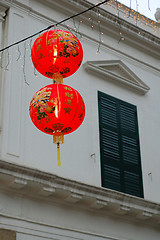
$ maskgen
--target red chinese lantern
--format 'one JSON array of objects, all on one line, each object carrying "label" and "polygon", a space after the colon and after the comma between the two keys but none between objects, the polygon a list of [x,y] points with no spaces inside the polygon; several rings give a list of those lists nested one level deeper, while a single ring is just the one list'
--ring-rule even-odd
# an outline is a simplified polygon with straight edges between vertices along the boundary
[{"label": "red chinese lantern", "polygon": [[60,165],[59,146],[60,143],[63,143],[64,139],[64,135],[68,134],[74,131],[82,124],[85,114],[85,105],[83,100],[80,94],[76,90],[69,86],[62,84],[52,84],[44,87],[37,91],[33,97],[30,103],[30,116],[35,126],[40,130],[48,134],[53,135],[53,142],[57,144],[57,153],[58,165]]},{"label": "red chinese lantern", "polygon": [[30,116],[35,126],[40,130],[48,134],[53,135],[53,142],[57,144],[57,155],[58,165],[60,165],[60,143],[63,143],[65,134],[68,134],[74,131],[80,126],[83,121],[85,114],[85,106],[82,98],[80,94],[75,90],[73,88],[66,85],[62,85],[64,78],[69,76],[76,72],[81,64],[83,56],[83,52],[81,44],[77,38],[71,33],[66,31],[60,30],[51,30],[44,33],[37,38],[34,43],[32,49],[31,54],[33,63],[36,69],[43,75],[50,78],[53,78],[53,84],[46,86],[38,91],[37,91],[32,100],[30,104]]},{"label": "red chinese lantern", "polygon": [[61,30],[50,30],[40,35],[35,41],[32,48],[31,54],[33,63],[36,69],[43,75],[49,78],[54,78],[54,74],[58,74],[62,76],[64,78],[69,76],[76,72],[79,67],[81,64],[83,56],[83,52],[81,44],[79,40],[71,33],[67,31]]}]

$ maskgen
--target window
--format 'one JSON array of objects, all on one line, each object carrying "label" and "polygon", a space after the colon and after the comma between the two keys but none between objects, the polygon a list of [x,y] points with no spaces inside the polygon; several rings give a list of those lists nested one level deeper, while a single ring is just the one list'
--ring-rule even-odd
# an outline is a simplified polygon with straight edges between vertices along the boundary
[{"label": "window", "polygon": [[142,179],[141,164],[140,155],[139,138],[138,131],[137,112],[137,108],[133,105],[110,96],[101,92],[98,92],[99,108],[99,116],[100,138],[101,169],[102,177],[102,186],[108,188],[129,194],[139,197],[143,197],[143,188]]}]

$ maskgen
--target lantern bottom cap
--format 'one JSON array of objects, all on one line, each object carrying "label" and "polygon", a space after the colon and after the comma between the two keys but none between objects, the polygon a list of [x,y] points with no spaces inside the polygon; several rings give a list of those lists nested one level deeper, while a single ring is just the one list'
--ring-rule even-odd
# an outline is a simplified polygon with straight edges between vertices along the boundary
[{"label": "lantern bottom cap", "polygon": [[64,136],[62,132],[58,131],[57,131],[53,133],[53,143],[58,144],[56,143],[63,144],[64,142]]},{"label": "lantern bottom cap", "polygon": [[63,78],[62,74],[58,73],[54,73],[53,76],[53,84],[63,84]]}]

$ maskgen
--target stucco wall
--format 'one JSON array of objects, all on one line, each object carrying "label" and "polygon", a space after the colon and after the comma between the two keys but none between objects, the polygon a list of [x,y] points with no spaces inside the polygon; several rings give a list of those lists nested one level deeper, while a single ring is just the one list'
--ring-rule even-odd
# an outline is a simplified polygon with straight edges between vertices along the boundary
[{"label": "stucco wall", "polygon": [[[153,49],[147,49],[148,45],[147,41],[142,38],[138,40],[134,43],[134,37],[130,40],[130,35],[126,36],[126,40],[118,43],[119,37],[118,33],[107,32],[107,28],[104,28],[103,41],[100,50],[100,54],[96,54],[98,45],[99,33],[96,29],[92,30],[81,22],[80,30],[83,34],[83,39],[80,38],[84,52],[84,57],[83,62],[79,70],[72,76],[64,80],[64,83],[69,85],[78,90],[84,99],[86,106],[86,116],[83,124],[77,131],[65,137],[65,142],[61,149],[61,156],[62,166],[58,168],[56,160],[56,145],[52,145],[52,137],[42,133],[35,128],[30,119],[28,110],[30,101],[35,92],[42,87],[51,83],[50,79],[44,77],[37,73],[35,77],[30,56],[30,41],[26,41],[25,75],[29,86],[25,85],[23,69],[24,58],[15,61],[18,57],[17,46],[13,47],[9,51],[11,63],[8,66],[8,71],[1,70],[4,96],[3,101],[3,118],[1,135],[2,139],[1,148],[1,159],[18,164],[34,168],[55,174],[65,178],[71,179],[92,185],[101,186],[100,156],[99,141],[98,104],[97,91],[101,91],[137,106],[142,167],[145,199],[157,202],[160,202],[160,192],[158,191],[160,179],[159,170],[160,163],[159,142],[160,130],[159,125],[160,119],[159,108],[158,104],[160,100],[159,89],[160,85],[159,78],[160,77],[158,53],[156,53],[156,47],[153,43]],[[46,3],[45,7],[42,2],[31,1],[31,2],[26,1],[26,6],[13,4],[8,12],[5,24],[6,37],[4,41],[5,45],[9,44],[40,30],[51,23],[51,19],[58,21],[65,18],[68,15],[64,11],[58,12],[57,4],[51,9]],[[100,61],[103,60],[120,60],[146,84],[150,87],[148,93],[144,95],[119,83],[95,74],[89,73],[84,69],[83,64],[87,61]],[[22,55],[24,55],[24,42],[19,47]],[[141,49],[141,45],[146,45],[146,49]],[[72,19],[68,24],[73,27]],[[5,62],[7,63],[7,53]]]}]

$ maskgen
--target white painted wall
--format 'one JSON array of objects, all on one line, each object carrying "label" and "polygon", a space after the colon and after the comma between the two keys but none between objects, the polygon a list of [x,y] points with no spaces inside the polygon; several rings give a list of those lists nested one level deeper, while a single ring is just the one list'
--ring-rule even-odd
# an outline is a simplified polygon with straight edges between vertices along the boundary
[{"label": "white painted wall", "polygon": [[[24,83],[24,77],[23,70],[24,58],[15,61],[18,58],[17,45],[9,50],[10,58],[9,70],[2,74],[5,85],[3,103],[2,144],[1,142],[1,159],[7,161],[52,173],[62,177],[71,179],[92,185],[100,187],[101,183],[99,136],[98,113],[97,91],[101,91],[130,103],[136,105],[138,110],[138,116],[141,154],[144,189],[145,199],[157,202],[160,202],[160,196],[159,187],[160,177],[159,173],[160,163],[159,141],[160,131],[159,125],[160,119],[159,105],[160,97],[159,91],[160,87],[160,81],[159,60],[154,45],[152,50],[141,51],[140,47],[135,49],[134,38],[132,44],[127,41],[129,40],[118,42],[119,36],[104,32],[103,39],[104,42],[100,49],[100,54],[96,54],[98,45],[99,33],[95,30],[91,30],[81,23],[80,30],[84,35],[81,41],[84,52],[84,57],[82,65],[79,70],[72,76],[64,80],[64,83],[69,85],[78,90],[83,97],[86,105],[86,116],[83,124],[77,131],[65,137],[65,142],[61,149],[61,156],[62,166],[58,168],[56,160],[56,145],[52,145],[52,137],[37,130],[30,120],[28,109],[30,101],[35,92],[42,87],[51,83],[51,80],[44,77],[37,73],[38,77],[34,75],[30,54],[30,41],[26,41],[25,75],[29,86]],[[63,11],[58,13],[57,6],[53,10],[42,2],[32,1],[21,1],[23,5],[12,2],[7,17],[8,42],[4,43],[7,45],[42,29],[50,24],[52,19],[58,21],[63,19],[67,16]],[[96,60],[121,60],[145,83],[150,87],[150,91],[146,95],[142,95],[121,85],[85,71],[83,65],[87,61],[94,61]],[[24,55],[24,42],[19,47],[22,55]],[[69,23],[72,28],[73,24],[71,20]],[[148,45],[144,40],[147,49]],[[23,4],[27,5],[25,8]]]},{"label": "white painted wall", "polygon": [[[0,78],[2,111],[0,110],[2,118],[2,130],[0,134],[0,160],[16,164],[18,171],[9,176],[9,168],[0,172],[0,228],[10,229],[17,232],[17,240],[66,240],[71,239],[92,240],[156,240],[160,238],[157,212],[160,211],[160,206],[131,196],[101,189],[100,151],[99,140],[98,105],[97,90],[128,102],[137,106],[144,191],[144,196],[146,200],[160,203],[159,183],[160,179],[159,171],[160,165],[159,141],[160,131],[159,125],[160,119],[159,103],[160,97],[159,91],[160,87],[160,65],[158,49],[155,44],[150,44],[145,40],[145,36],[137,38],[126,33],[125,40],[118,43],[119,38],[118,29],[113,23],[112,28],[104,19],[101,26],[103,33],[103,43],[100,49],[100,54],[96,54],[99,37],[99,32],[90,28],[84,20],[80,25],[80,30],[83,35],[80,39],[84,52],[84,58],[81,68],[73,75],[63,82],[78,90],[83,97],[86,105],[86,116],[84,122],[78,130],[65,137],[65,141],[61,148],[61,167],[57,167],[56,154],[56,145],[52,145],[52,137],[39,131],[32,123],[29,116],[29,104],[35,92],[52,81],[37,73],[35,77],[30,56],[30,41],[26,41],[26,55],[24,59],[24,43],[19,45],[21,58],[17,61],[19,55],[17,46],[10,49],[8,71],[1,70]],[[6,33],[3,44],[7,45],[36,32],[56,21],[61,20],[77,11],[80,11],[77,0],[74,7],[68,8],[70,1],[59,0],[64,3],[58,8],[58,1],[16,0],[18,1],[1,0],[0,4],[9,7],[4,27],[1,31]],[[105,60],[120,60],[146,84],[150,87],[149,92],[144,95],[117,82],[85,70],[83,65],[88,61],[101,61]],[[45,172],[76,181],[64,182],[57,177],[51,179],[52,186],[45,182],[46,177]],[[17,165],[42,170],[40,175],[38,171],[30,171],[30,176],[24,175],[24,169],[20,171]],[[101,202],[102,209],[91,207],[97,200]],[[74,203],[73,193],[80,195],[80,201]],[[151,26],[142,25],[143,28],[155,34]],[[43,191],[45,187],[53,189],[53,193]],[[25,85],[23,69],[25,70],[26,80],[30,85]],[[58,197],[57,191],[63,191],[63,197]],[[68,21],[69,26],[74,28],[73,21]],[[112,13],[116,14],[118,10],[109,8]],[[8,59],[7,53],[4,59],[6,67]],[[133,18],[127,20],[134,24]],[[87,185],[97,186],[97,188],[93,188]],[[88,185],[78,184],[79,181]],[[158,28],[156,35],[160,36]],[[66,197],[71,198],[70,203]],[[103,9],[108,9],[106,4]],[[23,67],[25,59],[25,69]]]}]

